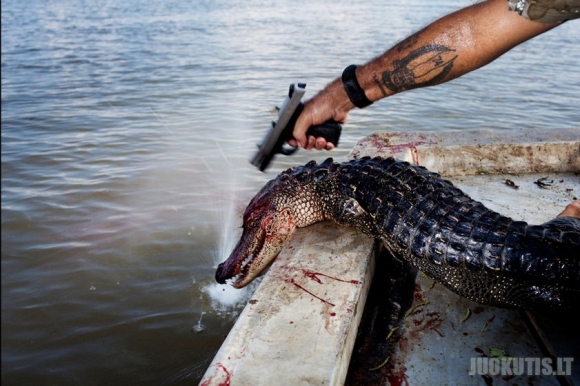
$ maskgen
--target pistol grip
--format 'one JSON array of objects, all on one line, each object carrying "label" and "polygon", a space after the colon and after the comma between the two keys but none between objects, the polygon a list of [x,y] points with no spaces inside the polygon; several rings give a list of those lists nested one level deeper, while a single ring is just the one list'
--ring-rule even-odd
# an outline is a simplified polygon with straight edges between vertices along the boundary
[{"label": "pistol grip", "polygon": [[328,121],[320,125],[311,126],[306,133],[307,136],[322,137],[328,142],[333,143],[335,147],[338,146],[339,141],[341,133],[342,127],[340,123],[335,121]]}]

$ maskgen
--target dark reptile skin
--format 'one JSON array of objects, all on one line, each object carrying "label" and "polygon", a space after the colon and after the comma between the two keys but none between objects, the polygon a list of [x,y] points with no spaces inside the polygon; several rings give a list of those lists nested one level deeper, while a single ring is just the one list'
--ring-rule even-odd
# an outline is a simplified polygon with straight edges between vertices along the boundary
[{"label": "dark reptile skin", "polygon": [[293,185],[280,190],[299,194],[305,185],[314,185],[316,194],[323,202],[325,218],[356,228],[382,241],[394,256],[405,259],[429,276],[458,294],[480,303],[512,308],[535,309],[578,309],[580,302],[580,218],[560,217],[540,225],[532,225],[498,214],[468,196],[450,182],[422,167],[389,158],[364,158],[338,164],[329,159],[319,165],[313,162],[301,167],[289,169],[274,180],[283,185]]}]

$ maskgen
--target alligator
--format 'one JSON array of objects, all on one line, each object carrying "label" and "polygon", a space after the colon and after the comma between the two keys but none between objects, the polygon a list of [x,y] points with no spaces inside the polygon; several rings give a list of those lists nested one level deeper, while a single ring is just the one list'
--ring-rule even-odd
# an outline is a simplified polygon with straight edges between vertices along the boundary
[{"label": "alligator", "polygon": [[256,278],[276,257],[295,230],[323,220],[332,220],[341,225],[355,228],[381,241],[393,257],[405,260],[428,276],[460,295],[478,303],[506,308],[533,310],[578,310],[580,301],[580,218],[563,216],[538,225],[515,220],[491,210],[471,198],[440,175],[423,167],[392,158],[365,157],[338,164],[330,158],[320,164],[312,161],[303,166],[288,169],[266,184],[250,202],[243,216],[243,234],[229,258],[218,267],[215,278],[221,284],[228,282],[237,288],[244,287]]}]

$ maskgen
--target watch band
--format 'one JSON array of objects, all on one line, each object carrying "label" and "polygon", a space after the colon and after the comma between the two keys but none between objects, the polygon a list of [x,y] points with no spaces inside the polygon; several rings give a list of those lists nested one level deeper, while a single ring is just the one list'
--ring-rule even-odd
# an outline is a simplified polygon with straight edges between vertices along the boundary
[{"label": "watch band", "polygon": [[356,79],[356,75],[355,71],[357,67],[355,64],[349,66],[343,71],[342,76],[342,80],[343,86],[350,100],[356,107],[361,108],[367,107],[373,103],[366,96],[364,91]]}]

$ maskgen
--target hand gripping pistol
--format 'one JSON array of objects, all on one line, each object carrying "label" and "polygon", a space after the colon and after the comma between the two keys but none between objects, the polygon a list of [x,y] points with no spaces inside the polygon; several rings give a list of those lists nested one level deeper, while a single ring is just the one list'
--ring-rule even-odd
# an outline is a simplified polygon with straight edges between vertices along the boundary
[{"label": "hand gripping pistol", "polygon": [[[292,134],[296,121],[303,109],[303,104],[301,100],[305,92],[306,83],[295,83],[290,85],[288,95],[284,101],[282,107],[279,109],[277,121],[273,121],[269,130],[263,140],[258,146],[258,151],[250,162],[262,172],[266,169],[276,153],[287,155],[291,155],[297,151],[298,147],[284,147],[285,143],[292,138]],[[332,121],[328,121],[320,125],[311,126],[306,133],[306,136],[323,137],[337,147],[342,128],[338,122]]]}]

